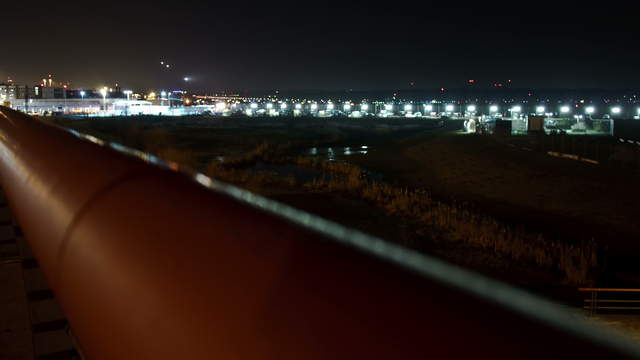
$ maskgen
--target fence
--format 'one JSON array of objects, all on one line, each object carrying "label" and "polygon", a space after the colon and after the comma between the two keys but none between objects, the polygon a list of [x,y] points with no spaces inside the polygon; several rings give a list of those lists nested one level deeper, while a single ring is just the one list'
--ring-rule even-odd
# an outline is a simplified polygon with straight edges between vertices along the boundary
[{"label": "fence", "polygon": [[[591,316],[599,310],[640,310],[640,289],[626,288],[579,288],[579,292],[586,292],[590,293],[590,297],[584,300],[584,309],[588,309]],[[600,298],[598,294],[610,294],[612,293],[631,295],[624,298]]]},{"label": "fence", "polygon": [[341,226],[197,174],[175,171],[180,165],[160,163],[155,157],[50,125],[8,109],[0,108],[0,178],[13,212],[67,318],[82,351],[90,359],[250,358],[255,359],[384,359],[492,357],[498,359],[538,359],[548,356],[548,349],[554,349],[554,356],[593,358],[612,357],[640,357],[639,345],[579,320],[544,300],[490,279]]}]

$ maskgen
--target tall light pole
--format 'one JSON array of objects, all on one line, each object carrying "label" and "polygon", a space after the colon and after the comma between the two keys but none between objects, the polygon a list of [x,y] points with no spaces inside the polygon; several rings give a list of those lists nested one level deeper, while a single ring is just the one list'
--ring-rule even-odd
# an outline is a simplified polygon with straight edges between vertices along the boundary
[{"label": "tall light pole", "polygon": [[106,102],[107,88],[105,87],[101,89],[100,92],[102,94],[103,98],[103,109],[106,114],[107,107],[106,104]]},{"label": "tall light pole", "polygon": [[132,92],[131,90],[124,90],[124,94],[126,94],[127,98],[127,103],[125,105],[125,116],[128,116],[128,111],[130,104],[129,105],[130,98],[130,94],[131,96]]},{"label": "tall light pole", "polygon": [[514,118],[515,115],[517,117],[522,110],[522,107],[518,105],[516,105],[509,109],[509,110],[511,114],[511,118]]},{"label": "tall light pole", "polygon": [[85,109],[83,100],[85,95],[85,91],[83,90],[80,91],[81,100],[81,104],[83,111],[83,113]]},{"label": "tall light pole", "polygon": [[68,109],[67,104],[67,85],[65,85],[63,86],[64,104],[64,113],[67,113]]}]

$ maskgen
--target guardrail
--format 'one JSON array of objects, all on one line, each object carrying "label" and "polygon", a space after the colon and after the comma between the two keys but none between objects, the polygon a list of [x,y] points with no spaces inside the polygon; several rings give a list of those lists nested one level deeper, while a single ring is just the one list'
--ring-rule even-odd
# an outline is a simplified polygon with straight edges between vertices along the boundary
[{"label": "guardrail", "polygon": [[539,359],[547,356],[550,348],[556,357],[639,357],[637,344],[591,325],[547,302],[522,291],[432,258],[344,227],[197,174],[174,171],[179,165],[163,163],[149,155],[59,128],[6,108],[0,108],[0,177],[10,205],[85,354],[90,359],[244,358],[249,359],[387,359],[489,357],[500,359]]},{"label": "guardrail", "polygon": [[[584,299],[585,304],[583,309],[588,309],[591,315],[595,314],[599,310],[640,310],[640,298],[630,299],[619,299],[603,298],[605,299],[598,298],[598,293],[626,293],[640,295],[640,289],[628,288],[578,288],[580,292],[590,292],[590,299]],[[606,304],[603,306],[599,306],[599,304]]]}]

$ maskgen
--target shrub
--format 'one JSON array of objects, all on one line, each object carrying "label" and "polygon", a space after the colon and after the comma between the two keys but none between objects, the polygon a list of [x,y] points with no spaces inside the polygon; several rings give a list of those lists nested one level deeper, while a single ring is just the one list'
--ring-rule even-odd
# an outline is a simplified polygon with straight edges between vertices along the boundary
[{"label": "shrub", "polygon": [[547,239],[541,234],[531,234],[521,228],[515,229],[500,223],[494,219],[470,209],[464,204],[454,203],[450,204],[434,201],[428,192],[422,189],[412,190],[387,184],[368,181],[358,167],[347,163],[322,161],[316,158],[298,157],[295,163],[301,166],[308,166],[323,169],[329,176],[304,184],[308,188],[315,191],[340,191],[365,200],[383,209],[390,214],[417,220],[430,228],[432,232],[449,241],[460,242],[492,251],[506,256],[511,259],[547,268],[555,268],[561,272],[567,282],[573,285],[589,283],[598,267],[597,257],[598,249],[593,241],[574,244],[568,244]]}]

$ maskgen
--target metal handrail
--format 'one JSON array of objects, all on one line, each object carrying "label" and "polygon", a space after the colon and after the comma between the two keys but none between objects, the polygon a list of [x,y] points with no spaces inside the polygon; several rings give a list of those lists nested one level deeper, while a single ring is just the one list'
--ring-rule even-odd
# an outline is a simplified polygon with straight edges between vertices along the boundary
[{"label": "metal handrail", "polygon": [[201,174],[175,171],[179,165],[159,162],[155,157],[48,124],[6,108],[0,108],[0,177],[10,205],[87,358],[92,359],[244,358],[249,359],[389,359],[486,357],[502,359],[547,357],[551,348],[557,357],[640,357],[637,344],[584,322],[550,303],[522,291],[452,265],[213,180]]},{"label": "metal handrail", "polygon": [[612,305],[604,306],[599,306],[598,303],[621,304],[631,304],[640,303],[640,300],[626,299],[602,299],[598,298],[598,293],[636,293],[640,292],[640,289],[634,288],[579,288],[579,292],[590,292],[590,299],[584,299],[585,306],[584,304],[583,309],[588,309],[590,315],[594,315],[599,310],[640,310],[640,306],[616,306]]}]

